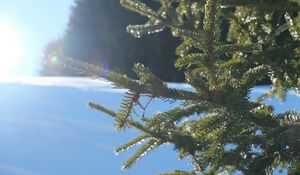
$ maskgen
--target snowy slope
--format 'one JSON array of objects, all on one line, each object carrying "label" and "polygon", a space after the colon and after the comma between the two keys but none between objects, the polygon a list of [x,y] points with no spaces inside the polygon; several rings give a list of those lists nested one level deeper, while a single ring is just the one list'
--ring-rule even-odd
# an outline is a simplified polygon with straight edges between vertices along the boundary
[{"label": "snowy slope", "polygon": [[[190,170],[191,167],[186,160],[182,161],[177,161],[177,156],[173,149],[172,145],[164,145],[155,151],[148,154],[129,170],[123,171],[120,167],[132,151],[126,152],[117,156],[113,154],[113,149],[138,134],[134,131],[130,131],[118,133],[114,131],[112,119],[97,111],[87,109],[87,102],[92,101],[97,102],[116,110],[120,103],[124,90],[112,89],[111,83],[101,80],[91,80],[87,78],[43,77],[8,77],[10,78],[0,78],[0,175],[65,175],[69,174],[76,175],[97,175],[101,174],[114,175],[137,175],[141,174],[145,175],[171,171],[175,169]],[[282,112],[290,108],[299,110],[300,105],[299,98],[291,91],[285,104],[280,104],[276,99],[266,101],[277,106],[277,112]],[[164,111],[172,107],[157,100],[152,106],[149,112],[152,113],[157,110]],[[252,97],[257,96],[268,89],[265,87],[258,87],[253,90]],[[188,85],[182,84],[170,84],[170,86],[185,89],[191,89]]]}]

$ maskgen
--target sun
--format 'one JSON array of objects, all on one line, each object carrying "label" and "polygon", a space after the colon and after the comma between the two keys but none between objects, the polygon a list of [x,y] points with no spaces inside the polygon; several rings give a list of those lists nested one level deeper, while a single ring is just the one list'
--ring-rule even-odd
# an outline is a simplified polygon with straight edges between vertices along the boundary
[{"label": "sun", "polygon": [[3,76],[11,75],[15,74],[16,70],[20,63],[21,51],[21,44],[20,39],[16,30],[7,23],[0,21],[0,77]]}]

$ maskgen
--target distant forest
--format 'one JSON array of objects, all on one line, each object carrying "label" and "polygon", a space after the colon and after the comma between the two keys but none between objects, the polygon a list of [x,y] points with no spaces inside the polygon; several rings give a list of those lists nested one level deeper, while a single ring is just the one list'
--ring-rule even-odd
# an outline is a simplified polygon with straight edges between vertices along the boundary
[{"label": "distant forest", "polygon": [[[137,38],[126,32],[126,26],[133,24],[142,24],[146,22],[146,18],[140,16],[121,7],[119,0],[77,0],[73,6],[71,15],[65,32],[63,37],[48,44],[44,51],[45,55],[43,59],[43,65],[40,71],[40,75],[61,76],[79,76],[76,72],[52,65],[48,61],[48,55],[57,52],[70,57],[96,64],[100,64],[105,67],[128,75],[134,77],[132,69],[133,64],[139,62],[146,65],[157,75],[161,78],[167,81],[180,82],[184,80],[184,73],[177,71],[174,67],[174,62],[178,56],[175,53],[176,46],[178,46],[180,41],[172,36],[170,31],[165,31],[158,33],[152,34],[152,36],[144,36]],[[158,6],[155,1],[151,1],[152,8]]]}]

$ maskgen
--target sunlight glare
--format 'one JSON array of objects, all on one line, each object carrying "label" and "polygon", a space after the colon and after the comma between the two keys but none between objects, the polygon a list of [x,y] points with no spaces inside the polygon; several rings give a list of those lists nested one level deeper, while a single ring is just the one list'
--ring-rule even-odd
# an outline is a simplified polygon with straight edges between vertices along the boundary
[{"label": "sunlight glare", "polygon": [[21,50],[21,46],[20,39],[16,31],[8,24],[2,21],[0,21],[0,77],[2,76],[11,75],[15,74],[18,70],[16,70],[19,64],[20,64]]}]

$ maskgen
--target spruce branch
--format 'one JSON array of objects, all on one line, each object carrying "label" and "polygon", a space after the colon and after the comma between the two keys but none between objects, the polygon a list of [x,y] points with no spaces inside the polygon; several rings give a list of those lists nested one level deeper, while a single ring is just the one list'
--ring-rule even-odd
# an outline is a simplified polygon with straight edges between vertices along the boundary
[{"label": "spruce branch", "polygon": [[167,126],[174,124],[174,122],[178,122],[184,118],[184,117],[188,117],[194,114],[199,114],[203,112],[207,109],[205,105],[201,104],[196,104],[198,105],[192,105],[184,108],[178,107],[175,108],[166,112],[161,113],[157,113],[147,124],[147,128],[151,128],[156,125],[160,125],[163,124]]},{"label": "spruce branch", "polygon": [[257,81],[258,81],[268,74],[269,70],[270,72],[270,67],[266,65],[261,65],[250,69],[245,72],[242,78],[242,84],[246,87],[253,87]]},{"label": "spruce branch", "polygon": [[300,112],[292,110],[291,111],[287,111],[284,115],[283,113],[283,116],[281,120],[283,125],[296,125],[298,124],[299,126],[300,122]]},{"label": "spruce branch", "polygon": [[162,88],[166,87],[166,85],[161,79],[157,77],[146,67],[142,64],[140,63],[136,63],[134,66],[133,70],[139,78],[139,81],[145,84],[150,84],[148,85],[154,86],[158,88],[162,87]]},{"label": "spruce branch", "polygon": [[216,52],[217,54],[232,53],[238,52],[247,53],[247,52],[249,53],[253,53],[260,52],[261,50],[261,45],[259,44],[246,44],[242,45],[238,44],[224,44],[226,45],[222,45],[217,48],[216,47]]},{"label": "spruce branch", "polygon": [[139,97],[139,93],[126,92],[124,96],[124,98],[121,103],[121,108],[117,114],[115,118],[116,120],[116,127],[118,130],[123,129],[127,124],[127,120],[132,117],[131,116],[133,109],[134,103],[136,103],[138,101]]},{"label": "spruce branch", "polygon": [[155,17],[157,19],[161,19],[162,17],[157,13],[149,7],[144,3],[143,3],[138,0],[120,0],[121,5],[128,9],[137,13],[143,16],[150,17]]},{"label": "spruce branch", "polygon": [[183,56],[187,54],[192,48],[193,45],[198,45],[198,42],[196,42],[191,39],[188,39],[184,40],[178,47],[177,45],[176,52],[175,50],[176,55]]},{"label": "spruce branch", "polygon": [[94,109],[99,110],[99,111],[104,113],[112,117],[116,117],[117,115],[117,113],[99,104],[91,102],[90,103],[89,101],[88,106],[90,109]]},{"label": "spruce branch", "polygon": [[300,170],[300,164],[299,160],[295,161],[294,161],[288,169],[288,174],[291,175],[295,175],[299,174]]},{"label": "spruce branch", "polygon": [[127,161],[123,164],[122,169],[126,169],[130,168],[133,164],[146,154],[150,151],[162,144],[163,144],[163,142],[159,140],[155,139],[151,139],[144,145],[135,153],[129,158],[128,157]]},{"label": "spruce branch", "polygon": [[219,39],[218,32],[220,29],[219,23],[220,17],[219,7],[218,0],[207,0],[206,5],[205,3],[205,7],[204,26],[203,27],[206,34],[205,37],[206,35],[205,41],[206,39],[206,46],[205,51],[209,53],[214,51],[213,47],[216,46],[218,39]]},{"label": "spruce branch", "polygon": [[[151,135],[153,137],[158,137],[156,138],[162,137],[161,135],[155,132],[148,130],[140,123],[131,119],[132,118],[128,118],[126,122],[127,122],[127,125],[129,125],[133,127],[138,130],[148,134],[149,135]],[[91,102],[90,101],[89,106],[92,109],[96,109],[107,114],[111,117],[113,118],[117,118],[117,112],[115,112],[101,105]]]},{"label": "spruce branch", "polygon": [[146,24],[140,25],[131,25],[127,26],[127,32],[133,35],[134,37],[139,38],[142,36],[140,35],[156,33],[159,32],[161,32],[165,27],[164,25],[157,21],[158,22],[147,22]]},{"label": "spruce branch", "polygon": [[91,63],[86,62],[71,58],[72,57],[66,57],[62,55],[57,55],[55,56],[59,59],[58,62],[59,65],[75,71],[86,76],[89,76],[95,78],[104,78],[108,72],[107,70],[103,69],[101,65],[89,64]]},{"label": "spruce branch", "polygon": [[187,29],[179,28],[181,27],[173,26],[172,25],[169,27],[172,27],[172,32],[173,36],[177,37],[181,36],[183,37],[190,38],[198,42],[202,43],[206,36],[205,32],[200,30],[196,31],[191,30]]},{"label": "spruce branch", "polygon": [[131,90],[142,92],[141,90],[145,88],[144,87],[141,83],[136,80],[134,80],[126,76],[126,75],[110,71],[107,75],[107,79],[112,82],[116,86],[114,87],[128,89],[133,89]]},{"label": "spruce branch", "polygon": [[205,101],[205,98],[201,95],[194,92],[184,90],[174,89],[176,88],[163,87],[160,89],[155,88],[155,86],[147,85],[149,84],[144,84],[138,81],[129,78],[121,74],[120,74],[113,72],[109,72],[107,78],[108,80],[112,81],[115,85],[116,87],[121,88],[130,89],[141,94],[147,94],[153,97],[163,98],[165,99],[186,100]]},{"label": "spruce branch", "polygon": [[115,153],[118,154],[124,151],[129,149],[134,146],[138,144],[140,144],[146,141],[147,138],[148,140],[149,136],[150,135],[144,134],[141,135],[133,139],[119,147],[115,149]]},{"label": "spruce branch", "polygon": [[210,96],[210,91],[208,87],[207,82],[205,78],[200,76],[196,74],[192,71],[187,71],[186,73],[185,71],[185,76],[186,82],[190,84],[191,86],[195,88],[197,92],[202,94],[208,98],[209,94]]},{"label": "spruce branch", "polygon": [[290,1],[271,3],[273,2],[265,2],[257,0],[222,0],[221,2],[223,6],[228,7],[238,7],[236,6],[251,8],[255,8],[260,10],[275,11],[279,11],[283,12],[290,11],[300,11],[300,7],[297,3],[289,2]]},{"label": "spruce branch", "polygon": [[159,175],[196,175],[196,173],[183,171],[177,170],[173,171],[175,172],[167,173],[163,173]]},{"label": "spruce branch", "polygon": [[[267,49],[260,53],[256,54],[253,55],[253,60],[260,60],[258,59],[269,61],[267,60],[273,57],[277,57],[284,56],[288,53],[294,52],[295,49],[300,47],[300,40],[297,40],[292,42],[288,44],[287,44],[283,47],[271,47]],[[262,59],[263,58],[265,59]]]},{"label": "spruce branch", "polygon": [[300,38],[299,30],[300,28],[298,27],[293,19],[290,14],[286,12],[284,16],[286,21],[287,21],[289,31],[291,35],[295,40],[299,40]]},{"label": "spruce branch", "polygon": [[219,19],[220,21],[220,14],[218,0],[207,0],[206,4],[205,5],[205,11],[203,27],[206,35],[205,36],[205,41],[204,39],[205,47],[203,48],[205,55],[206,53],[208,57],[207,61],[211,72],[210,75],[212,83],[212,86],[218,86],[218,81],[217,74],[216,72],[217,68],[215,64],[216,62],[217,56],[215,52],[215,48],[218,44],[220,28],[220,24]]},{"label": "spruce branch", "polygon": [[186,56],[180,58],[176,60],[175,67],[179,69],[184,68],[182,67],[187,67],[187,68],[191,67],[191,66],[196,64],[200,65],[204,63],[205,64],[206,59],[208,56],[207,54],[191,53],[192,54],[184,55]]}]

